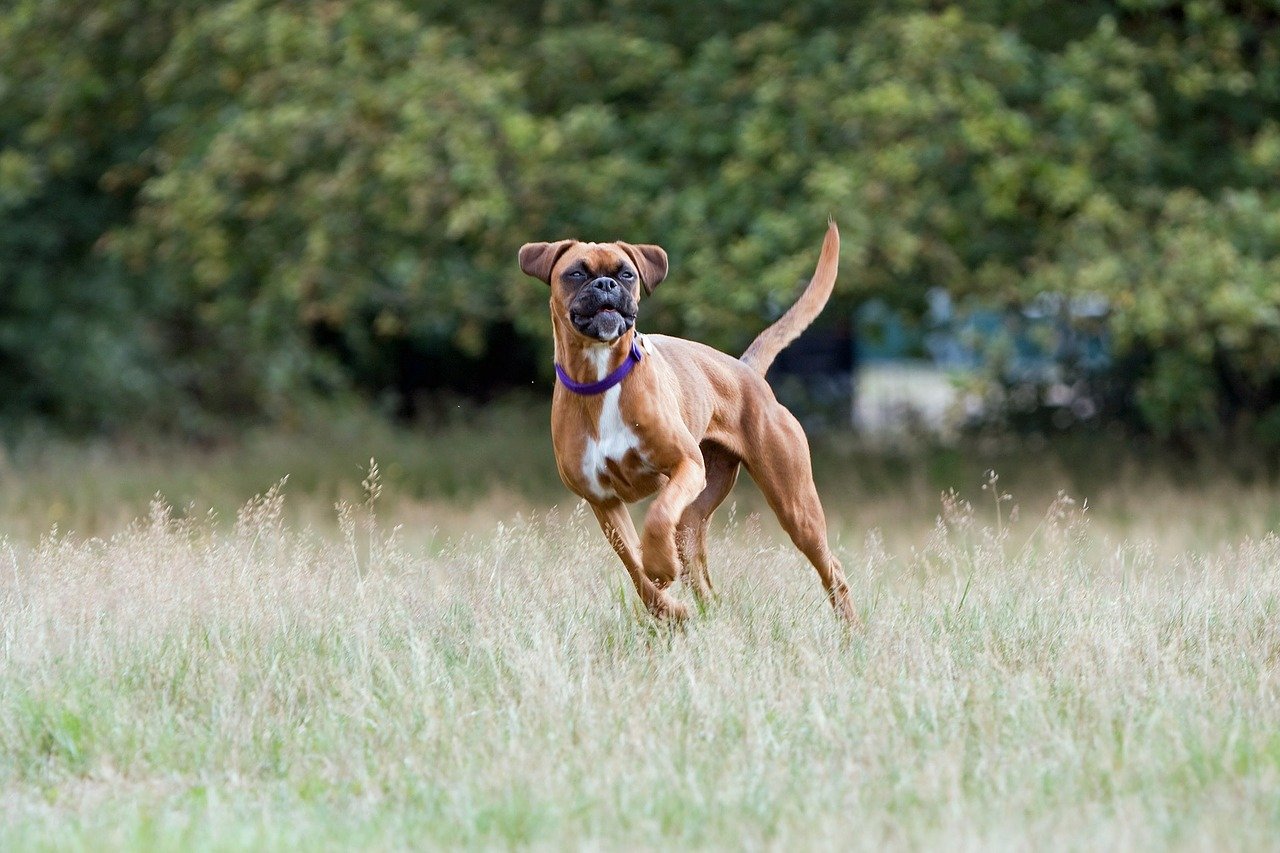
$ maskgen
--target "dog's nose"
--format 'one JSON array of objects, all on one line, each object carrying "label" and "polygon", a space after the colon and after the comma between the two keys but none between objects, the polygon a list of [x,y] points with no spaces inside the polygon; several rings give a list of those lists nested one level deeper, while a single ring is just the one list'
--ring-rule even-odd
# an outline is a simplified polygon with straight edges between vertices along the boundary
[{"label": "dog's nose", "polygon": [[616,292],[621,288],[619,284],[614,278],[601,276],[592,282],[592,287],[601,291],[606,294],[612,294]]}]

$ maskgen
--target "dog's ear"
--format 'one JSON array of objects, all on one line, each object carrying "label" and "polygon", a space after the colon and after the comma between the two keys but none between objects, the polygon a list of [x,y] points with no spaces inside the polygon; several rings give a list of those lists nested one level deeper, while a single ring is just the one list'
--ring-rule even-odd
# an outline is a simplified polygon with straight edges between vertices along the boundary
[{"label": "dog's ear", "polygon": [[668,255],[659,245],[646,244],[634,245],[619,241],[617,245],[629,256],[636,268],[646,296],[651,295],[659,283],[664,280],[668,272]]},{"label": "dog's ear", "polygon": [[526,243],[520,249],[518,255],[520,267],[525,274],[540,279],[549,285],[552,272],[557,261],[577,240],[566,239],[550,243],[546,242]]}]

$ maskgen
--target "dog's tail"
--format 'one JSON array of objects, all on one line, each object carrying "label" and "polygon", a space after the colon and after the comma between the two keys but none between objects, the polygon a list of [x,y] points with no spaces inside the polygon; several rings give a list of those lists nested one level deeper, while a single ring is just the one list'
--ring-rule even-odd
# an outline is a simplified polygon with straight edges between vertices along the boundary
[{"label": "dog's tail", "polygon": [[836,278],[839,256],[839,233],[834,219],[830,219],[828,228],[814,275],[798,299],[784,315],[758,335],[740,358],[743,362],[761,374],[765,374],[777,355],[803,332],[819,314],[831,295]]}]

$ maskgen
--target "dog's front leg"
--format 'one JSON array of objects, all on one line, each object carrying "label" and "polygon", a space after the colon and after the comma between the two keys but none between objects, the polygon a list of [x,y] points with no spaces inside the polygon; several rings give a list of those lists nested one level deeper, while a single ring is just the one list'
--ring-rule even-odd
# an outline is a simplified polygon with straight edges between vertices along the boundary
[{"label": "dog's front leg", "polygon": [[667,482],[652,504],[645,519],[642,551],[645,575],[662,590],[677,579],[680,564],[675,537],[676,528],[685,510],[706,487],[706,475],[701,453],[695,456],[686,456],[670,470]]},{"label": "dog's front leg", "polygon": [[592,508],[606,537],[624,564],[645,606],[655,617],[682,620],[688,617],[687,608],[664,593],[645,575],[642,566],[637,533],[625,503],[616,500],[606,504],[592,504]]}]

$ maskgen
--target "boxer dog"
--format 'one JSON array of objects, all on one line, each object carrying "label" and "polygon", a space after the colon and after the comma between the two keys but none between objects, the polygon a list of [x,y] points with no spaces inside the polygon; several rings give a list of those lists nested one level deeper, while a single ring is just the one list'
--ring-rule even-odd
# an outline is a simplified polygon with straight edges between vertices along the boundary
[{"label": "boxer dog", "polygon": [[[795,304],[736,359],[698,342],[661,335],[642,335],[635,329],[640,295],[649,296],[668,273],[668,255],[660,246],[582,242],[572,239],[524,244],[518,254],[521,271],[549,285],[557,380],[552,403],[552,437],[559,474],[567,487],[589,503],[649,612],[658,618],[685,619],[689,610],[666,591],[677,578],[685,578],[701,602],[713,592],[704,545],[710,518],[731,489],[744,464],[793,542],[815,566],[836,613],[853,624],[857,621],[842,568],[828,546],[825,516],[814,484],[807,438],[795,417],[777,401],[764,376],[774,357],[809,325],[825,305],[833,289],[838,265],[839,233],[833,220],[825,236],[815,274]],[[626,505],[656,494],[638,536]]]}]

